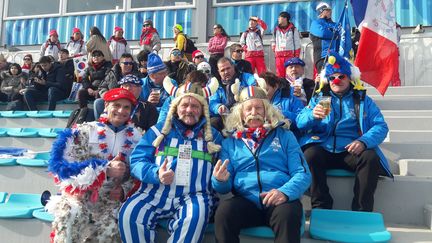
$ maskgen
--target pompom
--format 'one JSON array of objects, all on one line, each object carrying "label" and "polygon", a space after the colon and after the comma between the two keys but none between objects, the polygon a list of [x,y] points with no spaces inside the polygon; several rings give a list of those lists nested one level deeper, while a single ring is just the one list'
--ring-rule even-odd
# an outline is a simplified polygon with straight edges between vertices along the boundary
[{"label": "pompom", "polygon": [[334,56],[329,56],[328,59],[328,63],[332,65],[334,65],[336,62],[336,57]]}]

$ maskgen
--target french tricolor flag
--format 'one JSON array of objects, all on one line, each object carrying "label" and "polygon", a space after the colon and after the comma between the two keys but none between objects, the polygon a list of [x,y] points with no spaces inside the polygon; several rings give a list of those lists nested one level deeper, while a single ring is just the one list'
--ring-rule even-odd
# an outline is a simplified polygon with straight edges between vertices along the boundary
[{"label": "french tricolor flag", "polygon": [[361,33],[355,64],[361,70],[361,79],[373,86],[384,96],[387,88],[394,76],[394,74],[398,68],[398,50],[396,29],[395,8],[394,0],[383,0],[379,1],[373,0],[351,0],[356,23]]}]

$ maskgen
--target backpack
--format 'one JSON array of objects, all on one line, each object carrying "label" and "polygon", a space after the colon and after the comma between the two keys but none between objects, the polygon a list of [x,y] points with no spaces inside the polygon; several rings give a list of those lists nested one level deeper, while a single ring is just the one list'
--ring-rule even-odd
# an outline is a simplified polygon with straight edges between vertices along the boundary
[{"label": "backpack", "polygon": [[194,43],[194,42],[185,35],[186,41],[186,48],[185,53],[189,53],[190,54],[194,52],[194,51],[198,49],[196,47]]},{"label": "backpack", "polygon": [[69,117],[68,120],[66,127],[66,128],[70,128],[74,126],[76,124],[81,124],[85,122],[95,121],[93,120],[95,120],[94,116],[93,109],[92,109],[85,107],[83,108],[79,108],[74,110]]}]

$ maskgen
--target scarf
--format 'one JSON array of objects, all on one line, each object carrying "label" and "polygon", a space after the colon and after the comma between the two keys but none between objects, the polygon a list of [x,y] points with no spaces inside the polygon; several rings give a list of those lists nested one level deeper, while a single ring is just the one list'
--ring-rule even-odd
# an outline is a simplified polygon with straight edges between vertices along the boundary
[{"label": "scarf", "polygon": [[127,41],[123,38],[125,37],[116,38],[118,37],[112,36],[111,36],[108,42],[108,45],[110,45],[112,41],[113,40],[117,42],[122,43],[126,46],[127,45]]},{"label": "scarf", "polygon": [[150,28],[143,28],[142,31],[140,38],[140,45],[149,45],[151,44],[151,40],[153,36],[153,33],[158,33],[156,29],[152,27],[148,27]]},{"label": "scarf", "polygon": [[237,139],[242,139],[251,150],[254,151],[256,150],[258,146],[267,135],[269,131],[269,130],[261,126],[262,127],[254,128],[246,128],[245,130],[241,131],[242,130],[238,130],[232,135]]}]

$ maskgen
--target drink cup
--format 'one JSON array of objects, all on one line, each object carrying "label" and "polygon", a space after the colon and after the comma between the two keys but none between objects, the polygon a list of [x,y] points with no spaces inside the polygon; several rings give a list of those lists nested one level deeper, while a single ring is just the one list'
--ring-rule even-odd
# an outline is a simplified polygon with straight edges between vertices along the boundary
[{"label": "drink cup", "polygon": [[328,116],[331,111],[331,96],[322,96],[319,101],[319,104],[323,107],[325,114],[325,116]]},{"label": "drink cup", "polygon": [[301,78],[299,78],[294,81],[293,90],[295,96],[301,96],[301,91],[303,84],[303,79]]}]

